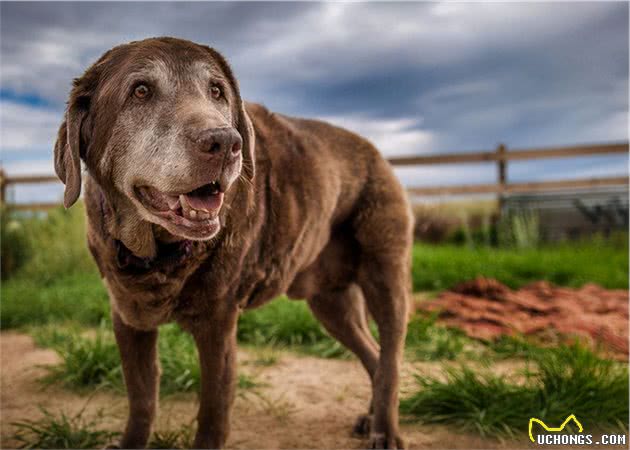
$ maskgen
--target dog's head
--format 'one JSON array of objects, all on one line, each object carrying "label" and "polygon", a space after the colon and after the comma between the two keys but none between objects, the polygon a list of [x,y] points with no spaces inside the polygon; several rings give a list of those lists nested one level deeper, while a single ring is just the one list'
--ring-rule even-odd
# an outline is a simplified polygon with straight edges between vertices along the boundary
[{"label": "dog's head", "polygon": [[211,239],[220,229],[219,213],[223,204],[224,194],[239,176],[251,179],[254,174],[254,140],[253,129],[240,95],[238,85],[225,59],[213,49],[187,41],[171,38],[154,38],[118,46],[107,52],[79,78],[75,80],[68,104],[65,119],[60,128],[55,149],[55,170],[65,185],[64,205],[69,208],[78,198],[81,188],[81,159],[85,162],[88,171],[110,197],[127,204],[126,214],[135,213],[143,220],[159,225],[175,236],[197,240]]}]

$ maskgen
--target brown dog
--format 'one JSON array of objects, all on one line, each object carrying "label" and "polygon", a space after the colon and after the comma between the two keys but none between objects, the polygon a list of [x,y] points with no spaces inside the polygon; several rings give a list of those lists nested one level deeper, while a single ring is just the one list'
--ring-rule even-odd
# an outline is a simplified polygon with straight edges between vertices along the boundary
[{"label": "brown dog", "polygon": [[[372,448],[393,448],[403,446],[398,434],[398,386],[408,306],[412,220],[405,194],[389,166],[369,142],[352,133],[321,122],[283,116],[241,100],[238,85],[225,59],[212,48],[173,38],[156,38],[122,45],[109,50],[75,82],[55,148],[55,170],[65,185],[64,205],[69,208],[78,198],[81,187],[81,159],[85,164],[88,244],[110,294],[114,328],[121,356],[130,412],[120,447],[145,447],[157,408],[159,368],[156,347],[158,325],[173,321],[192,334],[199,350],[202,379],[195,448],[222,448],[229,432],[229,411],[234,396],[237,317],[241,310],[262,305],[282,293],[307,300],[312,311],[330,333],[358,356],[372,380],[373,396],[369,412],[358,420],[354,431],[369,435]],[[368,311],[377,323],[380,337],[380,351],[365,322]]]}]

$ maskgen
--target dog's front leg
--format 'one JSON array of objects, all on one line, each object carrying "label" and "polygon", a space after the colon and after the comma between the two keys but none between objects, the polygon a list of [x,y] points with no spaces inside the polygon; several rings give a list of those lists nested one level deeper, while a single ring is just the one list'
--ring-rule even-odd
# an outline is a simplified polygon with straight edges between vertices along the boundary
[{"label": "dog's front leg", "polygon": [[119,447],[124,449],[145,447],[151,432],[151,427],[157,408],[159,384],[159,365],[157,357],[157,330],[147,331],[138,330],[125,324],[115,311],[113,317],[113,326],[120,354],[129,403],[129,415],[126,427]]},{"label": "dog's front leg", "polygon": [[215,312],[211,320],[195,327],[193,334],[198,350],[201,369],[201,382],[200,405],[198,415],[198,428],[193,448],[207,448],[216,449],[221,448],[225,445],[229,432],[230,409],[234,399],[236,374],[236,328],[238,316],[238,307],[226,306],[220,313]]}]

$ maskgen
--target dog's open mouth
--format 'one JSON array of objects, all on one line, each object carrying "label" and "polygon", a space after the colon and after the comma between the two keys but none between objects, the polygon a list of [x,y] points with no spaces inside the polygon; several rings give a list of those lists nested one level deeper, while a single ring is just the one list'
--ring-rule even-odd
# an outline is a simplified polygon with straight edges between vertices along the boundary
[{"label": "dog's open mouth", "polygon": [[136,188],[139,197],[144,206],[152,213],[168,219],[177,225],[192,227],[207,225],[217,218],[223,202],[224,193],[219,182],[215,181],[185,193],[178,194],[164,193],[152,187],[144,186]]}]

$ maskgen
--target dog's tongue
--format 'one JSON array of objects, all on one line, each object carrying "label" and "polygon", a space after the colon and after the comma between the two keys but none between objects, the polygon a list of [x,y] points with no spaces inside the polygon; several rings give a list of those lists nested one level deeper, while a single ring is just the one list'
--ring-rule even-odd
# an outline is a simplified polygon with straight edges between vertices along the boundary
[{"label": "dog's tongue", "polygon": [[204,210],[208,212],[212,212],[216,211],[221,207],[223,200],[224,192],[218,192],[220,193],[209,195],[196,195],[184,194],[182,195],[190,206],[192,208],[196,210]]}]

